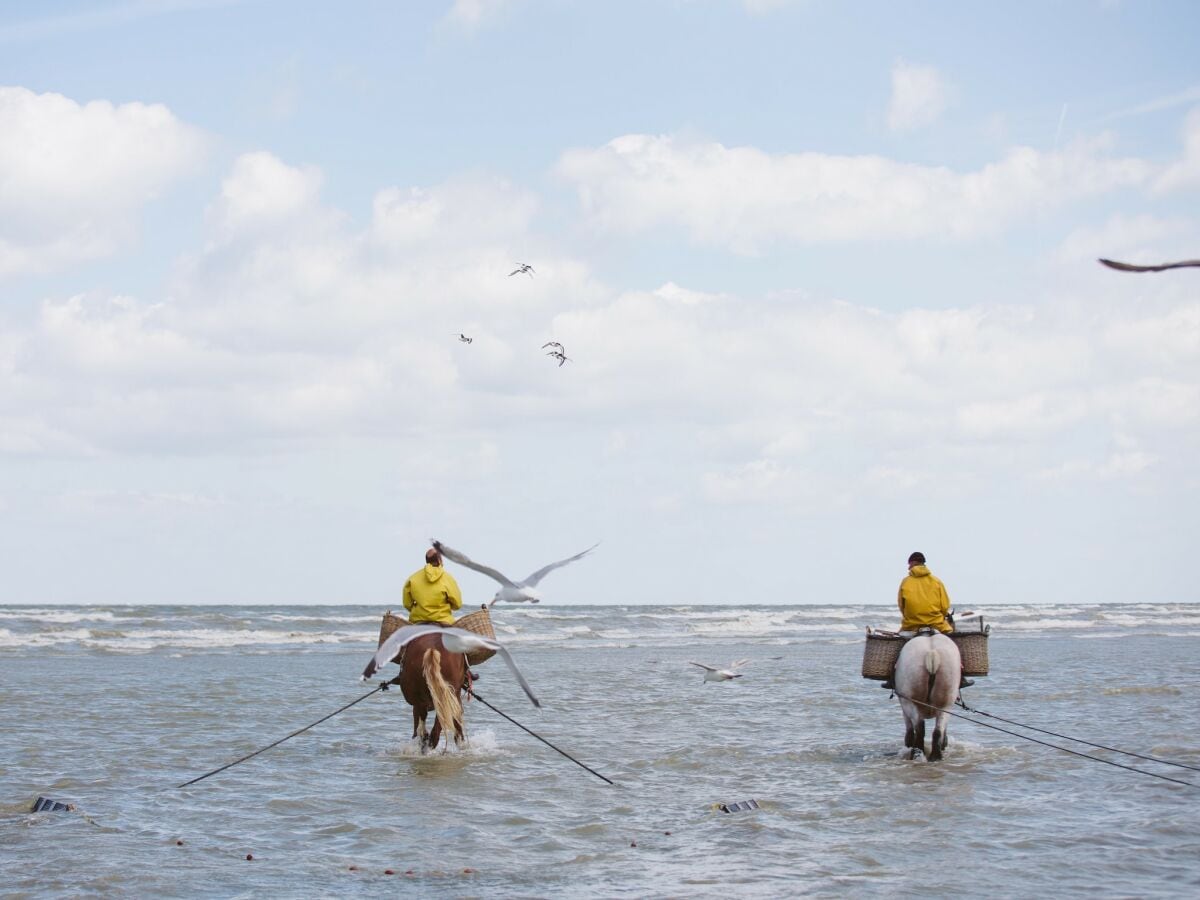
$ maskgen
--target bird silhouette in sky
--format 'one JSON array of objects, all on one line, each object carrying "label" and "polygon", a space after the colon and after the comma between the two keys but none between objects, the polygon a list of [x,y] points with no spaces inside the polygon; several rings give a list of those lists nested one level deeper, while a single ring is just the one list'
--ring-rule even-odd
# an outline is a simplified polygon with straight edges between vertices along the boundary
[{"label": "bird silhouette in sky", "polygon": [[521,263],[516,270],[509,273],[509,277],[519,274],[528,274],[532,279],[535,273],[532,265],[525,263]]},{"label": "bird silhouette in sky", "polygon": [[1115,261],[1100,257],[1099,262],[1108,267],[1119,271],[1136,272],[1157,272],[1175,268],[1194,267],[1200,267],[1200,260],[1190,260],[1154,265],[1139,265]]}]

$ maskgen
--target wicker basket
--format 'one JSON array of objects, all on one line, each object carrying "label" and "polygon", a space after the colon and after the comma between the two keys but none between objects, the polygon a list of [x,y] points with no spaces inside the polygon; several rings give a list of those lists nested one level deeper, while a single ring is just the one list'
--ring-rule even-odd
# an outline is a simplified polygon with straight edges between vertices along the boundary
[{"label": "wicker basket", "polygon": [[[885,680],[891,677],[897,658],[907,638],[888,632],[879,632],[868,630],[862,665],[862,677],[875,680]],[[967,676],[987,676],[989,672],[988,641],[990,625],[976,632],[952,632],[947,635],[954,641],[960,652],[963,674]]]},{"label": "wicker basket", "polygon": [[[454,622],[455,627],[461,628],[489,638],[495,639],[495,634],[488,609],[484,607],[463,617]],[[389,611],[384,613],[381,625],[379,640],[377,646],[381,646],[390,635],[399,628],[411,624],[403,617]],[[496,652],[489,649],[478,649],[467,654],[468,663],[473,666],[479,665],[492,657]],[[398,656],[393,662],[399,662]]]},{"label": "wicker basket", "polygon": [[982,632],[970,633],[962,633],[954,632],[949,635],[955,642],[959,649],[962,663],[963,674],[967,676],[987,676],[989,672],[988,637],[991,626],[987,626]]},{"label": "wicker basket", "polygon": [[898,656],[906,640],[898,635],[868,630],[864,650],[862,665],[862,678],[885,681],[891,677]]}]

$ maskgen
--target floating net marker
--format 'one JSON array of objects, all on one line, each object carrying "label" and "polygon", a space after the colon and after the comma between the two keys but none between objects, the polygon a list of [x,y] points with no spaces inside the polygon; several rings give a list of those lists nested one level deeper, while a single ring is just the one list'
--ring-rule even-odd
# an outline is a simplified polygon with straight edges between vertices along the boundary
[{"label": "floating net marker", "polygon": [[732,803],[724,803],[714,804],[713,808],[719,810],[724,813],[732,813],[753,810],[761,808],[757,800],[751,799]]},{"label": "floating net marker", "polygon": [[73,811],[75,808],[74,804],[67,803],[42,796],[39,796],[34,803],[31,812],[36,812]]}]

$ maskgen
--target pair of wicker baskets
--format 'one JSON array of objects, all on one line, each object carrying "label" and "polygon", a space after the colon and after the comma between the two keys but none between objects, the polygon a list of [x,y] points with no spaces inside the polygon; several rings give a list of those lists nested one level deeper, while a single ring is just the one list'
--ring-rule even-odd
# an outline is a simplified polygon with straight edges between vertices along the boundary
[{"label": "pair of wicker baskets", "polygon": [[[460,618],[454,622],[454,626],[495,640],[495,633],[487,606]],[[411,624],[405,618],[388,610],[383,615],[377,647],[381,645],[398,628]],[[466,654],[469,665],[476,666],[488,660],[495,654],[494,650],[483,648]],[[399,662],[402,652],[393,662]]]},{"label": "pair of wicker baskets", "polygon": [[[891,677],[897,659],[904,644],[908,639],[895,633],[875,631],[868,627],[862,665],[862,678],[884,681]],[[964,675],[973,677],[988,675],[989,666],[988,647],[990,624],[972,632],[952,632],[946,635],[955,641],[960,653]]]}]

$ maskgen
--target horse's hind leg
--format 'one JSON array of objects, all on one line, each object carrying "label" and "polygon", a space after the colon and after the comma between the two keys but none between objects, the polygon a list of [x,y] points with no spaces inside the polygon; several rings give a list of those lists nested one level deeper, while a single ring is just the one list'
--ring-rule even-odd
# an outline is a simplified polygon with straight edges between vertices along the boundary
[{"label": "horse's hind leg", "polygon": [[909,758],[914,760],[919,753],[924,754],[925,727],[925,723],[923,719],[918,719],[913,730],[913,742]]},{"label": "horse's hind leg", "polygon": [[938,761],[942,759],[943,751],[946,745],[945,724],[942,716],[938,715],[931,739],[931,745],[928,757],[930,761]]},{"label": "horse's hind leg", "polygon": [[948,716],[943,712],[937,716],[931,744],[930,761],[937,761],[942,758],[943,752],[948,745]]},{"label": "horse's hind leg", "polygon": [[413,711],[414,723],[413,738],[419,738],[420,742],[420,749],[422,753],[427,752],[429,745],[429,739],[426,724],[427,710],[420,707],[414,706]]}]

